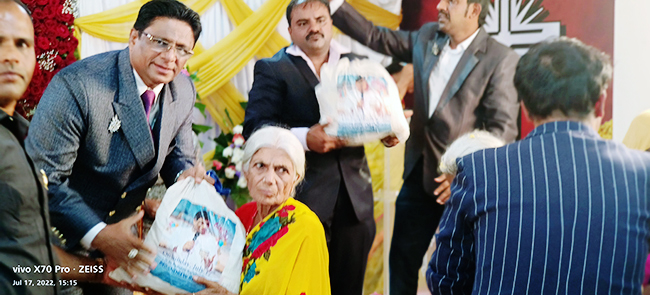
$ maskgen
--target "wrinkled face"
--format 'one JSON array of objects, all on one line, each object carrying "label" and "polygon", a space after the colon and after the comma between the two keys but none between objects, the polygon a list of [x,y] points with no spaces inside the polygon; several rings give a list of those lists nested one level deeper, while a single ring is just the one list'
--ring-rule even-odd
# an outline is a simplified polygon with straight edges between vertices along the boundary
[{"label": "wrinkled face", "polygon": [[22,96],[30,82],[35,68],[36,63],[34,45],[34,31],[33,26],[28,14],[16,3],[11,2],[7,3],[0,3],[0,107],[6,106],[16,101]]},{"label": "wrinkled face", "polygon": [[202,218],[199,218],[194,220],[194,231],[197,232],[198,232],[203,235],[204,233],[205,235],[210,224],[206,220]]},{"label": "wrinkled face", "polygon": [[437,6],[438,12],[438,19],[440,30],[449,35],[452,35],[456,32],[465,30],[467,27],[471,26],[473,22],[477,22],[468,18],[469,5],[479,5],[475,3],[469,4],[468,5],[467,0],[441,0]]},{"label": "wrinkled face", "polygon": [[245,174],[250,194],[254,201],[261,205],[271,206],[283,204],[291,195],[297,176],[290,158],[286,152],[280,149],[274,148],[260,148],[252,157],[250,161],[248,170]]},{"label": "wrinkled face", "polygon": [[319,2],[309,2],[294,7],[291,13],[291,22],[288,29],[293,43],[306,53],[322,50],[329,50],[330,43],[332,36],[332,20],[326,6]]},{"label": "wrinkled face", "polygon": [[[194,37],[192,29],[188,23],[175,19],[163,17],[158,17],[153,20],[149,26],[141,32],[134,29],[131,30],[129,41],[130,58],[132,66],[140,76],[147,86],[152,88],[157,85],[171,82],[180,72],[184,67],[190,56],[182,56],[178,53],[179,49],[191,50],[194,45]],[[160,39],[171,45],[171,50],[160,50]],[[154,40],[153,41],[147,36],[151,36]]]}]

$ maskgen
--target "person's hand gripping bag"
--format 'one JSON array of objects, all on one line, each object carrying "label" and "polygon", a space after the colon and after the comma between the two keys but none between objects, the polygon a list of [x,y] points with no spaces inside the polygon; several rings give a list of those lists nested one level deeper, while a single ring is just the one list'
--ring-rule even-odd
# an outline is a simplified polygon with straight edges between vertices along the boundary
[{"label": "person's hand gripping bag", "polygon": [[405,142],[410,134],[409,127],[404,115],[398,88],[390,75],[381,64],[368,59],[357,59],[350,61],[345,57],[333,66],[326,64],[321,68],[321,83],[315,87],[315,91],[319,105],[321,118],[320,124],[330,123],[325,127],[325,131],[328,135],[346,139],[349,146],[357,146],[389,136],[396,136],[401,142]]},{"label": "person's hand gripping bag", "polygon": [[217,282],[231,292],[238,293],[240,283],[242,264],[242,256],[246,235],[244,227],[233,211],[228,208],[223,199],[207,181],[203,180],[200,184],[196,184],[194,178],[189,177],[169,187],[156,214],[155,220],[143,243],[157,250],[155,258],[156,266],[149,274],[137,276],[134,282],[126,271],[119,268],[108,275],[117,282],[135,283],[142,287],[147,287],[164,294],[192,293],[201,291],[206,287],[193,281],[194,276],[202,277]]}]

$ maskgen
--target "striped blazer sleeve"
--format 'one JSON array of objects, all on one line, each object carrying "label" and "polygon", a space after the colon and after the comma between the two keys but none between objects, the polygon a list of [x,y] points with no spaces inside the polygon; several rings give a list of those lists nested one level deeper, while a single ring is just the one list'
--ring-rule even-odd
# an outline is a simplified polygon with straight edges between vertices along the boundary
[{"label": "striped blazer sleeve", "polygon": [[427,284],[432,294],[470,294],[473,288],[475,263],[473,246],[474,240],[472,224],[468,222],[468,208],[472,203],[473,195],[475,191],[471,173],[464,168],[463,159],[458,159],[458,173],[452,186],[452,194],[447,204],[440,222],[440,231],[436,236],[436,250],[432,256],[426,275]]}]

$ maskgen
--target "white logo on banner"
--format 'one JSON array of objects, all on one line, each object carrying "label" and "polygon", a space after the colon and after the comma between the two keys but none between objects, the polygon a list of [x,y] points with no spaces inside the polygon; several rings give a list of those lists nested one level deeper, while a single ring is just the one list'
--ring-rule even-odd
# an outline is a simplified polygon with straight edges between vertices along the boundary
[{"label": "white logo on banner", "polygon": [[534,3],[541,3],[541,1],[528,0],[525,6],[522,9],[522,4],[523,0],[494,0],[494,5],[490,5],[489,14],[486,20],[484,27],[488,33],[497,40],[502,43],[513,48],[520,55],[525,54],[530,46],[537,43],[550,38],[561,36],[561,25],[559,21],[553,22],[537,22],[533,20],[544,11],[544,7],[535,6],[540,8],[533,12],[531,9]]}]

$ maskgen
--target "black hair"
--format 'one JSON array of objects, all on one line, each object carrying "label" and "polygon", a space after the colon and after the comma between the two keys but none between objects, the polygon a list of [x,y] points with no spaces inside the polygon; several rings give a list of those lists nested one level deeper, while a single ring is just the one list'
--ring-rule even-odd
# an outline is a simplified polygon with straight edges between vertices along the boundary
[{"label": "black hair", "polygon": [[145,29],[149,27],[154,20],[159,17],[165,17],[175,19],[186,22],[191,28],[193,32],[194,42],[197,42],[201,32],[202,28],[199,15],[194,11],[181,2],[174,0],[153,0],[143,5],[139,11],[137,18],[134,24],[133,28],[142,33]]},{"label": "black hair", "polygon": [[514,79],[514,83],[517,90],[519,99],[522,100],[531,117],[541,119],[549,117],[557,109],[567,116],[582,119],[593,111],[596,103],[607,88],[612,76],[612,66],[608,55],[575,39],[562,37],[556,39],[539,43],[532,47],[518,62]]},{"label": "black hair", "polygon": [[194,218],[194,220],[197,220],[201,218],[209,222],[208,214],[207,211],[204,210],[202,211],[197,212]]},{"label": "black hair", "polygon": [[291,26],[291,14],[293,10],[296,6],[305,4],[313,2],[317,2],[322,3],[326,7],[328,11],[328,15],[331,14],[330,5],[328,0],[291,0],[287,7],[286,14],[286,18],[290,28]]},{"label": "black hair", "polygon": [[479,27],[483,26],[486,22],[486,19],[489,13],[489,6],[491,2],[490,0],[467,0],[467,4],[476,3],[480,5],[481,6],[481,10],[478,21]]}]

